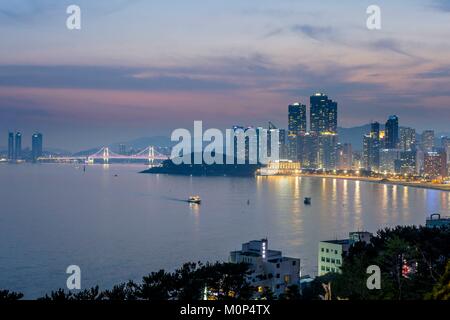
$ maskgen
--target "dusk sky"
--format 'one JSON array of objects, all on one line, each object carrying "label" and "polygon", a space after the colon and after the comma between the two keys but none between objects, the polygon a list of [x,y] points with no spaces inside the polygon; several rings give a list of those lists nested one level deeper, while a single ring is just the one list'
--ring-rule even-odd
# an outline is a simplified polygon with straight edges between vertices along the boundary
[{"label": "dusk sky", "polygon": [[[373,120],[384,122],[391,113],[399,116],[401,125],[414,127],[420,130],[431,128],[439,132],[450,132],[450,0],[353,1],[247,0],[170,0],[166,1],[84,0],[0,0],[0,146],[6,146],[8,130],[19,130],[29,137],[33,131],[43,132],[46,146],[75,150],[146,136],[169,135],[176,127],[192,128],[194,120],[203,120],[205,127],[225,128],[234,125],[266,125],[269,120],[281,127],[287,127],[287,105],[298,100],[309,105],[309,96],[318,91],[324,92],[339,103],[339,126],[347,127],[365,124]],[[66,7],[74,3],[81,7],[82,30],[72,32],[66,28]],[[382,29],[371,31],[366,28],[366,8],[372,4],[380,5],[382,12]]]}]

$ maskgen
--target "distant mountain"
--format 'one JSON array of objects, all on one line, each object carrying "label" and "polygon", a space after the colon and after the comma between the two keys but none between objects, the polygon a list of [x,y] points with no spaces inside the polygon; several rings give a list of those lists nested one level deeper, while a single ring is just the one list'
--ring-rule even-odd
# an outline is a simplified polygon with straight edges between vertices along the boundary
[{"label": "distant mountain", "polygon": [[140,149],[144,149],[148,147],[148,146],[163,147],[172,147],[175,143],[171,142],[170,138],[165,136],[155,136],[153,137],[142,137],[134,139],[129,141],[114,143],[108,146],[112,149],[115,150],[119,150],[119,146],[122,144],[126,146],[127,148]]},{"label": "distant mountain", "polygon": [[340,127],[338,128],[339,140],[342,143],[351,143],[352,145],[353,150],[357,151],[361,151],[363,147],[363,136],[368,133],[369,133],[371,129],[371,125],[370,124],[366,124],[361,126],[348,128],[342,128]]}]

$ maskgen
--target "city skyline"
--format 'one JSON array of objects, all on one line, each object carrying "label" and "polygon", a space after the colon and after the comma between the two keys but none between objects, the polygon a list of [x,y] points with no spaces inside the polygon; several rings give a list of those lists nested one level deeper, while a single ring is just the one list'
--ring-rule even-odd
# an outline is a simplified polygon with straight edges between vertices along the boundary
[{"label": "city skyline", "polygon": [[[432,128],[437,132],[449,131],[447,121],[450,117],[449,68],[450,47],[445,40],[449,10],[444,1],[400,1],[394,4],[386,1],[379,1],[382,12],[382,30],[370,31],[365,27],[367,2],[352,1],[338,5],[328,0],[320,4],[301,4],[291,1],[265,1],[255,4],[230,1],[225,4],[201,2],[189,5],[182,2],[150,4],[142,1],[99,1],[95,3],[78,1],[82,11],[82,30],[69,32],[65,27],[67,1],[53,2],[42,0],[37,2],[5,3],[0,4],[1,33],[5,48],[0,59],[0,135],[6,135],[8,131],[19,130],[28,136],[35,131],[45,132],[47,145],[56,147],[67,144],[69,150],[78,150],[115,141],[123,141],[142,136],[168,135],[175,128],[191,126],[193,120],[201,119],[211,127],[226,128],[240,117],[240,122],[258,125],[271,121],[286,128],[285,106],[292,101],[307,102],[310,95],[317,91],[325,92],[340,104],[340,127],[351,127],[368,123],[375,119],[384,119],[386,114],[398,114],[404,125],[421,131]],[[432,21],[425,26],[419,21]],[[412,24],[416,27],[414,32],[410,32]]]}]

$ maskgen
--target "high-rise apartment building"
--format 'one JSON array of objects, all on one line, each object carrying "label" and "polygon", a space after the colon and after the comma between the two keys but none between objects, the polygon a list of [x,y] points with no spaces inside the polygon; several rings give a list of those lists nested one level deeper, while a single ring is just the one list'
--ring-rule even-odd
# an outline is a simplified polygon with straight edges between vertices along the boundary
[{"label": "high-rise apartment building", "polygon": [[369,171],[373,171],[378,172],[380,164],[380,153],[381,145],[380,136],[381,138],[380,129],[380,124],[377,122],[373,122],[371,125],[371,132],[363,137],[363,168]]},{"label": "high-rise apartment building", "polygon": [[335,170],[337,161],[337,151],[338,137],[336,133],[327,132],[323,132],[318,135],[319,146],[319,150],[318,154],[319,158],[319,168],[327,170]]},{"label": "high-rise apartment building", "polygon": [[352,145],[348,143],[343,143],[345,144],[338,144],[337,147],[337,169],[342,170],[351,170],[352,168],[353,160],[353,156]]},{"label": "high-rise apartment building", "polygon": [[8,160],[13,160],[15,156],[14,147],[14,134],[13,132],[9,132],[8,135]]},{"label": "high-rise apartment building", "polygon": [[422,151],[427,152],[432,152],[434,148],[435,144],[435,134],[433,130],[424,130],[421,136],[421,145]]},{"label": "high-rise apartment building", "polygon": [[399,149],[403,150],[404,151],[414,150],[416,147],[416,130],[412,128],[406,127],[400,127],[400,142]]},{"label": "high-rise apartment building", "polygon": [[398,147],[399,141],[399,121],[397,116],[393,115],[391,116],[390,116],[385,125],[385,146],[383,146],[387,149],[395,149]]},{"label": "high-rise apartment building", "polygon": [[43,152],[43,135],[40,133],[34,133],[32,136],[32,159],[34,162],[37,161],[38,158],[42,156]]},{"label": "high-rise apartment building", "polygon": [[310,131],[313,133],[319,134],[323,132],[337,133],[337,103],[327,98],[329,97],[322,93],[316,93],[310,97]]},{"label": "high-rise apartment building", "polygon": [[18,131],[15,135],[14,155],[14,157],[15,160],[20,160],[22,157],[22,134],[19,132]]},{"label": "high-rise apartment building", "polygon": [[401,159],[400,158],[400,150],[398,149],[381,149],[380,152],[380,164],[379,171],[383,173],[394,173],[397,171],[396,168],[397,160]]},{"label": "high-rise apartment building", "polygon": [[307,128],[306,115],[306,105],[299,103],[294,103],[288,106],[288,158],[291,160],[298,160],[298,151],[297,147],[298,143],[298,135],[306,132]]},{"label": "high-rise apartment building", "polygon": [[447,166],[447,156],[445,152],[441,150],[436,152],[428,152],[424,154],[424,172],[425,176],[432,178],[446,177],[448,175]]},{"label": "high-rise apartment building", "polygon": [[298,135],[298,161],[300,161],[302,168],[311,169],[318,169],[319,151],[319,140],[318,135],[311,133],[302,133]]}]

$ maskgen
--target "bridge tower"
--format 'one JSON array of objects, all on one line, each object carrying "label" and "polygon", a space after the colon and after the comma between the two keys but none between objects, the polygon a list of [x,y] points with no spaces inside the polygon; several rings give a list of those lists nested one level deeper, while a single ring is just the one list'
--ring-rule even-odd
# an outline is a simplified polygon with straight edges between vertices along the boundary
[{"label": "bridge tower", "polygon": [[148,153],[149,151],[148,155],[149,165],[152,166],[153,166],[154,163],[155,151],[153,146],[149,146],[148,149]]},{"label": "bridge tower", "polygon": [[110,148],[106,147],[103,150],[103,159],[104,163],[108,163],[109,161],[109,149]]}]

